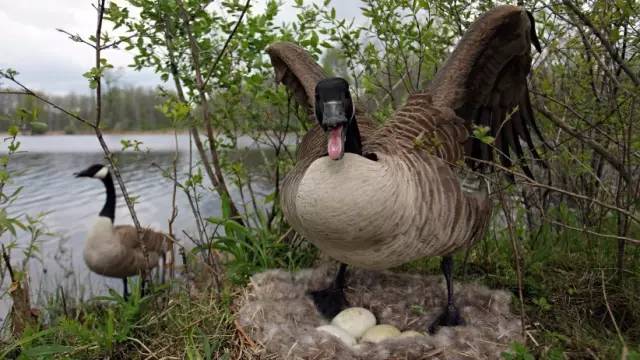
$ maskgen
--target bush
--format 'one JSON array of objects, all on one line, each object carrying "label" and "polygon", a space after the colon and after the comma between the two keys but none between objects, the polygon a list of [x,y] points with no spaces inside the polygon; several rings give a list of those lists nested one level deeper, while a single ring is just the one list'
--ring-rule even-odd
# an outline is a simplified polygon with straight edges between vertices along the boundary
[{"label": "bush", "polygon": [[40,135],[45,134],[48,130],[48,126],[46,123],[38,122],[35,121],[30,123],[32,136],[33,135]]}]

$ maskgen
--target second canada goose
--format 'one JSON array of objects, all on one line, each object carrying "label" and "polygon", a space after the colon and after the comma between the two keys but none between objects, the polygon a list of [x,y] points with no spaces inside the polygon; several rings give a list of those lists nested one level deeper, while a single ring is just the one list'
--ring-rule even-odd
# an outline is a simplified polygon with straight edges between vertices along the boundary
[{"label": "second canada goose", "polygon": [[89,269],[98,274],[110,277],[123,278],[123,297],[128,297],[127,278],[141,273],[156,267],[160,258],[164,255],[167,250],[169,239],[165,234],[144,228],[141,241],[145,244],[148,256],[148,263],[145,258],[138,237],[136,227],[129,225],[114,225],[116,202],[116,194],[112,176],[108,167],[101,164],[95,164],[82,171],[75,174],[76,177],[87,177],[100,180],[104,184],[106,192],[106,201],[96,220],[89,232],[83,251],[83,258]]},{"label": "second canada goose", "polygon": [[306,51],[291,43],[275,43],[267,49],[276,73],[276,79],[287,86],[298,101],[318,123],[303,138],[299,146],[296,165],[282,183],[281,202],[285,216],[293,228],[329,255],[343,263],[334,282],[328,289],[311,293],[318,308],[326,317],[332,317],[347,304],[343,292],[346,264],[369,269],[386,269],[426,256],[443,256],[441,267],[446,279],[448,301],[443,312],[428,328],[432,333],[440,326],[452,326],[464,323],[454,303],[452,281],[453,251],[469,246],[482,237],[491,216],[491,199],[479,173],[491,169],[478,160],[493,161],[494,148],[469,135],[474,126],[485,126],[489,128],[502,163],[508,167],[512,164],[511,154],[518,158],[526,173],[530,175],[520,141],[525,142],[534,159],[539,159],[530,132],[534,131],[541,137],[534,121],[526,81],[531,65],[531,44],[539,49],[531,14],[515,6],[500,6],[484,14],[472,24],[444,65],[424,91],[410,95],[407,100],[382,127],[376,127],[352,99],[347,81],[340,78],[326,79],[323,71]]}]

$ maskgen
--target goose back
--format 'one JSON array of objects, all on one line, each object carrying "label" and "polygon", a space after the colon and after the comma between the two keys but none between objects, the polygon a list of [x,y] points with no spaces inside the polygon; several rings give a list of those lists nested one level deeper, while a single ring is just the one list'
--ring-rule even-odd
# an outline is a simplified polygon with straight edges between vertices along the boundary
[{"label": "goose back", "polygon": [[136,275],[142,271],[150,269],[156,266],[161,256],[167,249],[169,239],[163,233],[144,228],[141,239],[145,244],[149,258],[148,267],[137,238],[137,232],[134,226],[126,225],[113,226],[110,219],[105,217],[99,217],[90,232],[83,253],[85,262],[91,270],[101,275],[121,278]]}]

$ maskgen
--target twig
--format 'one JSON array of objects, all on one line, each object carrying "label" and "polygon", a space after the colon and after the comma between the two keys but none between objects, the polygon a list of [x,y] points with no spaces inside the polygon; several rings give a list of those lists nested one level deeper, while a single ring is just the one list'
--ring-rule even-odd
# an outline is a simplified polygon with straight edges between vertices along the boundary
[{"label": "twig", "polygon": [[640,86],[640,79],[628,66],[620,57],[617,51],[613,47],[606,37],[600,32],[586,15],[574,4],[568,0],[563,0],[563,4],[573,11],[580,19],[594,34],[601,42],[613,60],[620,66],[633,82],[636,86]]},{"label": "twig", "polygon": [[97,127],[90,122],[79,116],[78,114],[72,113],[43,97],[34,92],[12,76],[3,76],[7,79],[17,85],[24,90],[24,95],[29,95],[47,104],[69,116],[94,129]]},{"label": "twig", "polygon": [[[176,1],[180,8],[180,12],[184,22],[184,27],[189,40],[191,60],[195,71],[195,75],[196,85],[200,99],[200,106],[204,123],[206,128],[212,165],[215,172],[216,182],[214,186],[221,197],[226,198],[229,202],[231,210],[231,218],[242,225],[243,221],[235,204],[232,200],[224,179],[216,143],[216,137],[213,131],[212,123],[208,99],[206,91],[206,85],[204,82],[201,71],[200,54],[198,45],[191,28],[189,16],[182,0]],[[247,8],[251,0],[247,0]],[[228,40],[235,34],[231,33]],[[216,67],[218,62],[213,62]],[[221,51],[219,57],[223,56]],[[213,67],[211,71],[216,70]]]},{"label": "twig", "polygon": [[63,307],[63,311],[65,315],[67,318],[69,317],[68,310],[64,288],[60,285],[59,287],[61,299]]},{"label": "twig", "polygon": [[1,92],[0,90],[0,94],[9,95],[25,95],[30,96],[31,94],[27,92],[23,91],[16,91],[6,90],[2,90]]},{"label": "twig", "polygon": [[10,262],[10,255],[6,250],[4,244],[1,244],[2,252],[2,256],[11,277],[11,286],[9,292],[12,301],[11,310],[11,319],[13,336],[20,338],[27,327],[32,324],[32,319],[31,304],[29,296],[29,289],[28,276],[24,273],[23,281],[17,277],[12,268]]},{"label": "twig", "polygon": [[[94,128],[96,136],[105,154],[106,160],[110,163],[111,169],[118,183],[128,208],[137,231],[138,239],[145,261],[146,269],[150,268],[148,252],[142,236],[143,230],[139,221],[132,202],[118,168],[113,158],[112,154],[104,140],[102,132],[100,128],[102,112],[101,79],[100,70],[102,66],[101,59],[101,36],[102,26],[105,9],[105,0],[100,0],[97,7],[98,17],[95,36],[96,40],[95,47],[95,58],[96,76],[94,79],[96,82],[96,118]],[[143,275],[146,275],[146,271],[143,271]]]},{"label": "twig", "polygon": [[[175,151],[174,158],[172,163],[173,169],[173,175],[174,179],[172,189],[172,211],[170,219],[168,221],[169,235],[174,237],[174,233],[173,226],[178,214],[178,210],[176,206],[176,199],[178,183],[177,180],[177,172],[178,152],[179,154],[177,131],[174,130]],[[174,263],[175,251],[172,243],[170,251],[171,258],[170,263],[169,275],[172,280],[174,277]],[[168,265],[166,261],[164,266]],[[163,271],[163,278],[164,276],[164,269]]]},{"label": "twig", "polygon": [[631,182],[631,177],[624,167],[624,164],[611,154],[603,147],[592,140],[584,136],[574,129],[555,117],[550,111],[543,106],[537,106],[536,104],[535,109],[539,112],[570,135],[586,144],[605,159],[617,170],[627,183]]},{"label": "twig", "polygon": [[[567,110],[577,118],[588,125],[588,127],[580,130],[583,131],[593,129],[606,138],[612,143],[617,144],[617,140],[603,130],[599,128],[602,123],[610,118],[613,114],[613,112],[609,114],[604,118],[595,123],[589,120],[583,115],[577,112],[574,108],[567,104],[545,93],[530,89],[530,93],[539,96],[556,104]],[[535,108],[540,107],[537,103]],[[555,144],[556,148],[559,144]]]},{"label": "twig", "polygon": [[531,339],[536,346],[539,347],[540,345],[536,340],[531,333],[531,331],[526,331],[527,336]]},{"label": "twig", "polygon": [[538,182],[524,174],[513,170],[494,162],[478,159],[473,159],[474,161],[490,165],[505,172],[513,175],[523,180],[523,184],[535,187],[542,188],[553,191],[578,199],[590,201],[608,209],[620,212],[626,215],[637,223],[640,223],[640,219],[631,212],[614,205],[608,204],[592,197],[576,193],[550,185]]},{"label": "twig", "polygon": [[82,43],[86,45],[87,45],[93,49],[96,49],[97,44],[98,43],[94,44],[85,40],[78,34],[73,34],[63,29],[57,28],[56,29],[57,31],[66,34],[72,41]]},{"label": "twig", "polygon": [[[178,61],[175,55],[174,44],[171,36],[172,34],[169,28],[170,23],[166,22],[161,24],[164,35],[169,63],[170,72],[174,81],[178,100],[184,104],[188,103],[183,89],[180,75],[178,71]],[[218,183],[218,178],[214,173],[201,140],[198,128],[193,121],[190,127],[191,138],[195,144],[206,174],[210,180],[213,187],[217,187]]]},{"label": "twig", "polygon": [[239,335],[241,336],[242,340],[249,344],[249,345],[254,351],[257,347],[257,346],[253,340],[246,334],[242,327],[239,323],[237,319],[234,322],[235,327]]},{"label": "twig", "polygon": [[640,240],[623,236],[607,234],[600,233],[583,228],[574,227],[567,224],[550,219],[546,216],[542,216],[543,220],[555,225],[560,226],[572,230],[586,233],[592,235],[605,238],[628,241],[628,242],[640,245]]},{"label": "twig", "polygon": [[2,252],[2,256],[10,276],[11,282],[15,281],[15,275],[12,267],[10,261],[10,257],[4,245],[5,244],[0,244],[1,246]]},{"label": "twig", "polygon": [[217,68],[219,62],[222,58],[230,42],[235,35],[239,26],[243,19],[250,5],[251,0],[247,0],[243,9],[231,32],[228,36],[222,48],[218,54],[215,60],[209,69],[203,83],[203,85],[205,88],[213,73]]},{"label": "twig", "polygon": [[524,307],[523,282],[521,259],[517,241],[516,240],[516,236],[514,232],[511,215],[511,209],[507,204],[502,190],[499,190],[499,199],[505,215],[513,252],[514,253],[518,285],[518,291],[520,304],[521,329],[523,338],[526,340],[526,328],[525,323],[526,317]]},{"label": "twig", "polygon": [[607,297],[604,272],[605,271],[601,270],[602,288],[602,292],[605,303],[608,313],[616,331],[618,337],[623,347],[621,358],[622,360],[626,360],[628,353],[628,349],[624,339],[613,314],[609,303]]},{"label": "twig", "polygon": [[295,230],[291,227],[280,237],[278,239],[275,243],[279,243],[283,241]]},{"label": "twig", "polygon": [[137,33],[132,34],[113,41],[104,45],[94,44],[88,41],[83,38],[78,34],[73,34],[63,29],[56,28],[56,30],[67,35],[72,41],[86,44],[93,49],[97,47],[101,50],[106,50],[110,48],[117,48],[118,45],[131,39],[138,35]]},{"label": "twig", "polygon": [[100,49],[103,50],[111,48],[117,48],[117,46],[121,43],[125,42],[133,38],[139,34],[135,33],[134,34],[124,37],[102,46],[101,47]]},{"label": "twig", "polygon": [[142,347],[143,349],[147,351],[147,352],[148,358],[151,357],[157,359],[161,359],[143,343],[139,340],[135,338],[131,337],[127,337],[127,339],[132,341],[136,343]]}]

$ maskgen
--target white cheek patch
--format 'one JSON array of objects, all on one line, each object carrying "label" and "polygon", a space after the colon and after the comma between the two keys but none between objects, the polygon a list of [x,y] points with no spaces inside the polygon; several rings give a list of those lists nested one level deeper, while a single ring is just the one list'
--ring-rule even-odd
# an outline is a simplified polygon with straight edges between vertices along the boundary
[{"label": "white cheek patch", "polygon": [[93,177],[95,178],[104,179],[107,175],[109,171],[108,168],[103,166],[99,171],[95,173]]}]

